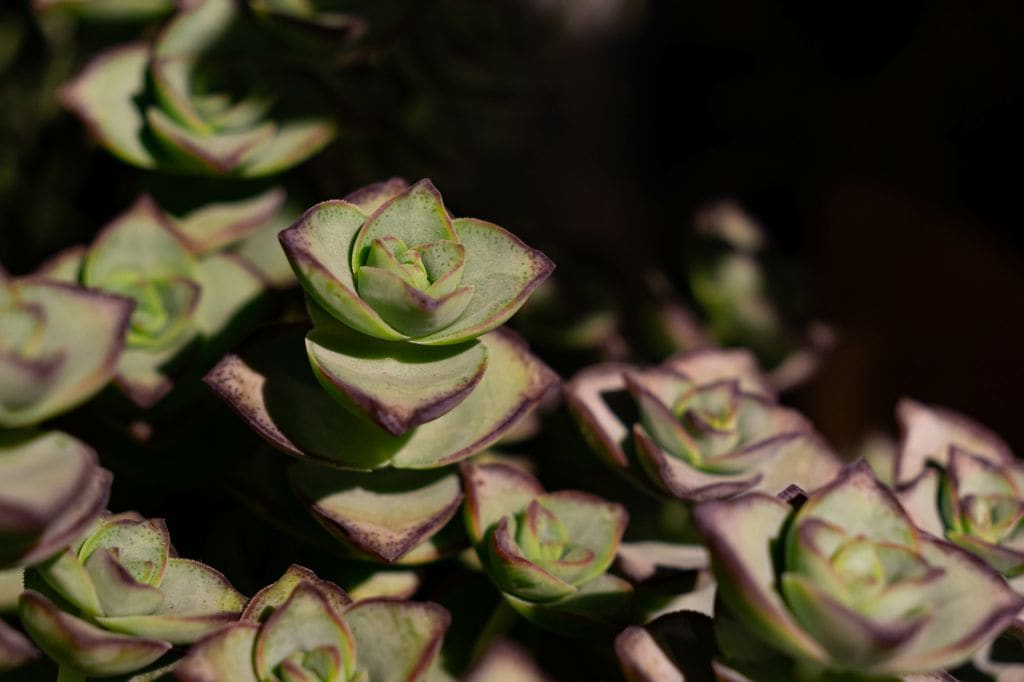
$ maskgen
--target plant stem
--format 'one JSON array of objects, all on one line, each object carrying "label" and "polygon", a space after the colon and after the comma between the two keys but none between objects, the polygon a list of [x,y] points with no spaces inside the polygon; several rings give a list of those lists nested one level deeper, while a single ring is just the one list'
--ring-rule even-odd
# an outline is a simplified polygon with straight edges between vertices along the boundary
[{"label": "plant stem", "polygon": [[508,632],[515,623],[518,617],[517,613],[503,597],[484,626],[471,651],[470,660],[471,664],[479,660],[486,652],[493,641]]},{"label": "plant stem", "polygon": [[86,676],[78,671],[63,665],[59,667],[56,682],[85,682]]}]

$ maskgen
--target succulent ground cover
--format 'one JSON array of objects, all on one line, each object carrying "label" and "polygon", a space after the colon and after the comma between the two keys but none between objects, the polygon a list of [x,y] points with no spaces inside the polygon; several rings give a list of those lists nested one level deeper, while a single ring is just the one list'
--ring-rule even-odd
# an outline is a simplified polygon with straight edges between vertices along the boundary
[{"label": "succulent ground cover", "polygon": [[[546,680],[837,682],[1024,680],[1024,469],[1007,442],[984,425],[951,409],[905,399],[895,406],[900,438],[875,441],[864,458],[841,455],[800,409],[790,393],[827,360],[830,330],[789,310],[794,298],[776,283],[765,232],[733,201],[700,208],[680,273],[641,272],[643,299],[616,305],[617,282],[558,277],[545,233],[559,227],[551,216],[520,217],[507,206],[490,220],[461,215],[468,198],[502,195],[514,206],[519,187],[492,185],[485,174],[445,197],[429,178],[368,180],[369,171],[316,167],[314,159],[353,126],[352,159],[360,159],[359,126],[401,148],[421,111],[403,109],[371,82],[417,13],[402,16],[379,32],[352,7],[380,17],[381,6],[299,0],[36,0],[33,19],[57,52],[71,42],[58,97],[107,162],[141,168],[138,183],[116,189],[120,210],[91,222],[88,235],[15,275],[0,270],[0,674],[10,680],[240,682],[540,682]],[[429,64],[398,59],[399,92],[422,87]]]}]

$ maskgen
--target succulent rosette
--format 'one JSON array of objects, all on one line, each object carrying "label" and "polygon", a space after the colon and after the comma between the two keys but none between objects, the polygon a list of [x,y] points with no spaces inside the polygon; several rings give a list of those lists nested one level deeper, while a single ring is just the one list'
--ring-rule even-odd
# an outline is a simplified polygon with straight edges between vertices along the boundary
[{"label": "succulent rosette", "polygon": [[898,410],[904,430],[903,444],[897,455],[897,469],[903,477],[914,476],[898,488],[899,498],[918,526],[932,534],[945,538],[978,556],[1009,579],[1024,575],[1024,468],[997,436],[968,418],[946,409],[926,406],[907,400],[901,403]]},{"label": "succulent rosette", "polygon": [[464,463],[461,467],[467,498],[465,506],[466,524],[478,556],[489,577],[502,592],[506,602],[526,618],[548,629],[578,635],[593,626],[606,626],[620,615],[632,592],[629,583],[606,572],[614,559],[628,520],[626,508],[580,491],[545,492],[538,481],[523,470],[507,464],[478,464]]},{"label": "succulent rosette", "polygon": [[44,264],[38,272],[41,276],[76,283],[134,301],[135,307],[124,335],[125,350],[117,364],[115,381],[128,397],[141,407],[151,407],[166,395],[174,385],[174,377],[203,343],[219,336],[272,282],[258,261],[248,257],[243,248],[272,219],[284,199],[281,190],[272,190],[247,200],[206,205],[177,219],[164,211],[148,196],[141,196],[134,205],[106,226],[88,248],[72,247]]},{"label": "succulent rosette", "polygon": [[[775,403],[774,392],[747,351],[708,349],[675,356],[660,366],[646,369],[622,364],[599,365],[583,370],[564,386],[567,403],[586,437],[606,462],[643,486],[691,502],[732,496],[749,490],[776,494],[790,485],[811,489],[830,479],[840,468],[839,460],[800,413]],[[615,409],[614,395],[628,392],[636,412]]]},{"label": "succulent rosette", "polygon": [[[792,667],[774,671],[774,678],[761,666],[758,679],[816,678],[816,674],[835,671],[870,677],[926,673],[957,666],[998,635],[1024,603],[999,574],[963,549],[919,531],[890,490],[877,481],[867,464],[859,462],[846,468],[834,481],[810,495],[797,510],[778,498],[758,493],[700,504],[695,510],[695,521],[710,551],[723,609],[717,610],[719,641],[728,662],[737,661],[741,669],[759,665],[751,652],[764,645],[788,656]],[[733,630],[728,634],[720,623],[729,621]]]},{"label": "succulent rosette", "polygon": [[137,671],[157,661],[174,646],[188,644],[238,618],[246,601],[219,572],[199,562],[176,557],[163,521],[146,519],[133,513],[102,516],[69,548],[48,561],[28,570],[25,575],[26,590],[21,594],[19,611],[22,623],[36,645],[65,669],[81,676],[107,677]]},{"label": "succulent rosette", "polygon": [[[205,379],[262,437],[279,449],[307,462],[290,475],[293,487],[319,522],[358,554],[390,562],[401,560],[433,537],[453,517],[462,497],[456,474],[439,470],[488,447],[506,434],[535,406],[558,379],[513,332],[496,328],[509,318],[551,271],[551,261],[498,226],[474,219],[452,219],[435,188],[426,180],[410,186],[398,178],[358,190],[345,199],[317,204],[279,238],[306,295],[313,328],[281,326],[264,330],[218,364]],[[437,546],[414,554],[420,561],[437,557]]]},{"label": "succulent rosette", "polygon": [[275,682],[279,680],[349,682],[413,682],[428,679],[450,621],[448,612],[436,604],[377,598],[353,602],[340,587],[318,578],[308,569],[292,565],[278,581],[256,594],[247,606],[239,621],[196,643],[175,669],[176,677],[183,682]]},{"label": "succulent rosette", "polygon": [[73,407],[86,400],[108,383],[113,376],[124,347],[124,334],[134,305],[129,299],[33,276],[11,279],[0,269],[0,428],[12,428],[35,424]]},{"label": "succulent rosette", "polygon": [[312,84],[279,61],[268,61],[267,34],[235,0],[199,0],[183,3],[151,43],[137,43],[114,48],[96,56],[62,92],[64,104],[83,121],[100,144],[119,158],[136,166],[185,173],[256,177],[279,173],[314,155],[332,139],[336,131],[330,118],[319,113],[319,96]]}]

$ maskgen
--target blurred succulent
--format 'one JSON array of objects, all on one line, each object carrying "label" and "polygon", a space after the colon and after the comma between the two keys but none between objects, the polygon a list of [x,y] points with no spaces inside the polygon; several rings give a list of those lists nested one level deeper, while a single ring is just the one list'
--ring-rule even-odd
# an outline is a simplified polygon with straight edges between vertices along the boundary
[{"label": "blurred succulent", "polygon": [[[816,679],[827,671],[841,671],[866,677],[933,672],[960,664],[1002,631],[1024,603],[996,572],[960,548],[919,531],[890,490],[877,481],[866,462],[847,467],[834,481],[815,492],[796,510],[780,499],[757,493],[701,504],[694,510],[695,521],[708,546],[718,584],[721,609],[716,609],[716,626],[726,663],[741,669],[757,669],[757,679]],[[758,648],[766,646],[791,657],[784,662],[760,658]]]},{"label": "blurred succulent", "polygon": [[[774,393],[752,356],[743,350],[703,350],[675,356],[656,368],[645,369],[621,364],[602,364],[583,370],[564,386],[566,400],[589,442],[610,465],[643,486],[691,502],[727,497],[755,489],[775,494],[793,484],[810,490],[832,478],[841,463],[802,415],[775,402]],[[616,393],[629,392],[635,411],[619,410]]]},{"label": "blurred succulent", "polygon": [[410,682],[428,679],[450,621],[449,613],[436,604],[377,598],[353,602],[340,587],[318,578],[310,570],[292,565],[280,579],[255,595],[237,622],[198,642],[174,670],[181,682],[268,682],[280,680],[329,680],[333,682]]},{"label": "blurred succulent", "polygon": [[[513,333],[495,328],[513,314],[552,267],[549,261],[498,226],[471,219],[452,220],[429,180],[411,186],[397,179],[366,187],[343,200],[318,204],[281,235],[281,241],[306,294],[314,328],[284,327],[266,329],[208,373],[207,381],[265,440],[314,466],[295,467],[290,480],[317,520],[358,553],[390,562],[402,559],[437,533],[453,515],[462,498],[457,479],[451,472],[363,472],[379,469],[440,469],[484,449],[510,431],[558,379]],[[438,547],[416,553],[418,561],[437,558]]]},{"label": "blurred succulent", "polygon": [[32,8],[39,13],[59,12],[82,20],[104,22],[144,21],[159,18],[171,13],[178,4],[176,0],[32,0]]},{"label": "blurred succulent", "polygon": [[585,633],[588,623],[600,626],[613,621],[627,603],[631,590],[628,583],[606,572],[614,558],[627,523],[625,507],[579,491],[545,492],[537,480],[522,470],[506,464],[477,464],[463,463],[462,472],[467,499],[465,507],[467,528],[483,567],[509,604],[524,617],[546,628],[579,636]]},{"label": "blurred succulent", "polygon": [[998,437],[966,417],[945,409],[925,406],[905,399],[898,407],[904,429],[902,449],[897,455],[897,468],[905,477],[920,468],[923,455],[925,464],[911,480],[898,488],[899,499],[917,525],[933,535],[945,538],[978,556],[1009,579],[1024,574],[1024,468]]},{"label": "blurred succulent", "polygon": [[36,277],[10,278],[0,269],[0,427],[9,428],[35,424],[73,407],[87,399],[105,385],[113,375],[124,348],[124,335],[134,304],[128,299]]},{"label": "blurred succulent", "polygon": [[330,118],[316,113],[321,95],[311,80],[286,67],[294,62],[266,58],[280,51],[267,46],[268,33],[235,0],[198,0],[182,4],[152,43],[137,43],[114,48],[96,56],[62,92],[63,103],[82,120],[99,143],[123,160],[136,166],[186,173],[257,177],[278,173],[300,163],[323,148],[336,134]]},{"label": "blurred succulent", "polygon": [[0,433],[0,569],[16,566],[31,566],[49,558],[69,545],[81,535],[103,509],[108,501],[112,477],[110,472],[100,467],[95,451],[76,439],[61,432],[37,433],[15,431]]},{"label": "blurred succulent", "polygon": [[179,219],[164,212],[147,196],[140,197],[133,206],[105,227],[89,248],[71,247],[42,266],[37,273],[49,278],[75,282],[133,300],[136,304],[125,337],[127,348],[117,366],[116,384],[140,407],[151,407],[173,387],[173,375],[181,370],[182,361],[200,345],[226,331],[238,314],[264,291],[268,283],[262,269],[246,257],[241,247],[267,225],[284,200],[282,191],[272,190],[249,200],[205,206]]},{"label": "blurred succulent", "polygon": [[103,677],[133,672],[154,663],[175,645],[188,644],[236,619],[246,601],[218,571],[198,562],[176,557],[163,521],[147,520],[132,512],[102,517],[66,551],[26,572],[19,612],[23,624],[35,644],[63,667],[77,675]]}]

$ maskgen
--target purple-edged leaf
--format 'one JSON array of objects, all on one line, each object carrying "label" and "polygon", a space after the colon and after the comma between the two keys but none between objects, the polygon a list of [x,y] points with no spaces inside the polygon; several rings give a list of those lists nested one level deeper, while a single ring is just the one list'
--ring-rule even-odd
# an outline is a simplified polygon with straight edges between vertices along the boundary
[{"label": "purple-edged leaf", "polygon": [[624,469],[629,466],[629,460],[623,448],[631,436],[631,430],[614,412],[605,399],[605,395],[626,390],[625,373],[634,368],[620,364],[603,364],[585,368],[563,385],[563,392],[568,408],[580,426],[585,438],[606,461],[614,467]]},{"label": "purple-edged leaf", "polygon": [[359,331],[374,337],[389,340],[400,340],[407,337],[388,326],[376,311],[358,296],[349,260],[354,238],[368,217],[355,206],[342,201],[327,201],[316,205],[306,211],[298,221],[280,234],[280,243],[300,283],[308,294],[324,309],[341,321]]},{"label": "purple-edged leaf", "polygon": [[99,597],[102,613],[106,616],[122,616],[143,615],[155,612],[165,598],[159,589],[137,581],[118,561],[109,549],[101,547],[93,551],[83,564]]},{"label": "purple-edged leaf", "polygon": [[487,366],[488,353],[484,344],[476,342],[456,347],[432,348],[368,339],[320,312],[314,318],[316,326],[306,337],[306,347],[314,373],[322,385],[345,406],[365,414],[396,437],[412,428],[441,416],[467,397],[478,385]]},{"label": "purple-edged leaf", "polygon": [[267,222],[281,207],[286,196],[283,188],[275,187],[253,197],[239,201],[223,202],[207,204],[175,220],[176,228],[188,244],[193,253],[202,254],[214,251],[244,239]]},{"label": "purple-edged leaf", "polygon": [[390,568],[375,571],[360,578],[355,582],[347,582],[352,599],[358,601],[376,598],[409,599],[417,592],[422,585],[422,579],[415,569],[397,570]]},{"label": "purple-edged leaf", "polygon": [[385,682],[418,682],[426,680],[431,664],[439,653],[444,636],[452,619],[445,609],[436,604],[374,599],[357,603],[345,613],[345,620],[352,632],[358,654],[358,671],[367,675],[369,680]]},{"label": "purple-edged leaf", "polygon": [[268,140],[251,152],[245,160],[240,172],[243,177],[254,178],[277,174],[304,161],[318,152],[333,140],[338,131],[330,120],[323,118],[307,118],[283,121],[277,124],[276,133]]},{"label": "purple-edged leaf", "polygon": [[16,668],[39,656],[38,652],[26,638],[19,632],[0,620],[0,673]]},{"label": "purple-edged leaf", "polygon": [[632,586],[621,578],[605,573],[583,585],[571,595],[559,601],[547,603],[536,603],[519,599],[508,593],[504,594],[505,599],[518,613],[531,622],[543,628],[565,636],[576,638],[606,636],[621,626],[628,616],[633,596]]},{"label": "purple-edged leaf", "polygon": [[336,471],[324,471],[322,467],[298,465],[290,469],[290,478],[299,496],[321,524],[345,543],[389,563],[394,562],[442,528],[456,512],[462,499],[462,494],[458,476],[453,472],[425,472],[388,470],[366,474]]},{"label": "purple-edged leaf", "polygon": [[[268,329],[245,345],[238,355],[229,355],[207,375],[207,382],[264,438],[287,453],[343,468],[367,470],[390,463],[399,468],[434,468],[466,458],[493,443],[540,399],[556,376],[530,353],[518,338],[507,332],[496,332],[481,339],[488,351],[488,370],[470,395],[445,415],[420,427],[400,438],[395,438],[349,413],[329,396],[315,380],[303,359],[301,331],[293,328]],[[303,410],[295,410],[294,405],[303,405]]]},{"label": "purple-edged leaf", "polygon": [[268,122],[253,128],[229,132],[218,132],[206,135],[194,132],[175,121],[158,108],[151,107],[145,111],[148,128],[163,147],[165,153],[187,169],[221,174],[234,173],[260,147],[273,138],[276,133],[275,123]]},{"label": "purple-edged leaf", "polygon": [[252,656],[258,630],[258,626],[251,623],[238,623],[221,630],[196,643],[174,669],[175,676],[183,682],[221,682],[226,679],[235,682],[260,682],[253,669]]},{"label": "purple-edged leaf", "polygon": [[102,615],[102,609],[97,591],[88,573],[77,557],[73,548],[69,548],[40,565],[34,569],[45,582],[84,615],[94,617]]},{"label": "purple-edged leaf", "polygon": [[61,90],[61,102],[82,120],[93,137],[109,151],[126,162],[145,168],[155,167],[159,162],[145,139],[145,120],[135,101],[144,94],[146,83],[146,70],[149,58],[149,46],[144,44],[133,44],[106,51],[93,58],[76,77]]},{"label": "purple-edged leaf", "polygon": [[416,343],[435,345],[458,343],[476,337],[500,326],[519,310],[529,296],[551,273],[555,266],[543,253],[531,248],[509,232],[496,225],[475,219],[461,218],[452,222],[461,244],[465,247],[466,260],[461,279],[461,287],[473,287],[473,294],[463,313],[449,326],[426,336],[414,339]]},{"label": "purple-edged leaf", "polygon": [[242,621],[253,623],[265,622],[273,611],[287,600],[298,585],[305,582],[314,585],[337,613],[343,613],[352,600],[342,589],[333,583],[320,579],[310,570],[292,563],[278,580],[259,591],[247,604],[241,616]]},{"label": "purple-edged leaf", "polygon": [[86,563],[93,552],[101,548],[109,549],[115,553],[119,564],[127,570],[135,580],[149,585],[158,586],[163,578],[168,562],[170,551],[170,541],[165,523],[159,519],[146,519],[140,520],[131,515],[115,515],[102,520],[98,527],[85,541],[78,551],[79,559]]},{"label": "purple-edged leaf", "polygon": [[49,557],[71,542],[105,506],[109,495],[111,474],[99,467],[95,451],[79,441],[59,431],[38,435],[0,439],[0,537],[5,538],[0,545],[0,566],[15,565],[31,565]]},{"label": "purple-edged leaf", "polygon": [[230,26],[238,10],[232,0],[204,0],[200,2],[189,3],[168,22],[159,35],[154,46],[154,56],[165,58],[202,51],[214,43]]},{"label": "purple-edged leaf", "polygon": [[339,615],[333,609],[325,596],[312,583],[302,582],[294,590],[285,603],[275,610],[263,625],[256,639],[254,658],[257,676],[262,679],[271,678],[276,668],[294,652],[307,652],[322,646],[336,649],[341,655],[346,677],[352,675],[355,662],[355,647],[352,634]]},{"label": "purple-edged leaf", "polygon": [[694,509],[694,521],[710,552],[721,597],[760,637],[794,656],[817,661],[827,661],[827,653],[795,620],[775,588],[776,581],[772,545],[780,536],[790,513],[790,507],[777,498],[758,493],[753,493],[735,499],[703,503]]},{"label": "purple-edged leaf", "polygon": [[897,407],[897,417],[903,433],[896,466],[896,480],[900,485],[918,476],[929,459],[941,465],[946,464],[949,447],[954,445],[992,460],[997,463],[1012,461],[1013,455],[1007,444],[993,432],[968,417],[943,407],[925,405],[909,399],[902,399]]},{"label": "purple-edged leaf", "polygon": [[126,614],[121,616],[107,612],[106,616],[96,619],[105,627],[111,630],[142,637],[165,640],[175,644],[191,643],[230,622],[237,620],[246,602],[245,597],[236,591],[221,573],[197,561],[172,557],[168,561],[167,569],[159,586],[163,599],[158,607],[147,613]]},{"label": "purple-edged leaf", "polygon": [[918,477],[901,487],[897,491],[897,498],[902,506],[916,526],[935,536],[941,537],[945,534],[943,520],[939,512],[939,505],[940,473],[934,469],[927,468],[922,471]]},{"label": "purple-edged leaf", "polygon": [[442,240],[459,241],[439,192],[429,180],[424,179],[417,182],[407,190],[384,203],[366,220],[354,239],[350,256],[350,268],[353,273],[358,273],[365,262],[368,249],[375,239],[397,238],[410,247]]},{"label": "purple-edged leaf", "polygon": [[768,379],[761,371],[756,359],[749,351],[742,349],[726,349],[708,348],[677,355],[665,361],[664,366],[688,378],[693,384],[703,385],[725,380],[737,380],[741,391],[773,401],[777,394]]},{"label": "purple-edged leaf", "polygon": [[630,625],[615,638],[615,651],[624,675],[628,682],[685,682],[683,675],[666,652],[645,628]]},{"label": "purple-edged leaf", "polygon": [[35,643],[49,656],[60,663],[89,676],[109,676],[133,672],[154,662],[171,648],[170,644],[163,641],[112,634],[71,615],[62,612],[43,596],[33,590],[27,590],[21,595],[19,612],[23,624]]},{"label": "purple-edged leaf", "polygon": [[0,352],[0,426],[10,428],[36,423],[68,409],[87,399],[106,384],[113,374],[115,365],[124,347],[124,336],[134,304],[127,299],[60,283],[30,278],[13,281],[13,291],[20,304],[44,311],[45,321],[41,328],[41,336],[33,341],[34,358],[59,358],[59,362],[44,376],[35,379],[45,381],[45,391],[38,393],[35,400],[26,403],[21,395],[10,393],[25,362],[18,356]]},{"label": "purple-edged leaf", "polygon": [[950,541],[983,560],[987,564],[1005,576],[1010,577],[1015,577],[1024,573],[1024,551],[1007,546],[991,543],[971,535],[954,531],[947,531],[946,536]]},{"label": "purple-edged leaf", "polygon": [[978,649],[1006,628],[1024,605],[1024,598],[1016,593],[995,571],[973,556],[946,542],[923,535],[920,548],[922,558],[934,567],[943,570],[942,576],[932,583],[924,600],[932,610],[931,616],[917,635],[892,659],[886,662],[884,671],[901,673],[952,668],[965,661]]},{"label": "purple-edged leaf", "polygon": [[641,541],[637,542],[620,543],[617,551],[616,566],[620,573],[635,583],[642,583],[655,576],[658,569],[666,569],[682,571],[699,571],[708,569],[710,565],[707,550],[700,544],[681,544],[653,541]]},{"label": "purple-edged leaf", "polygon": [[465,510],[467,526],[471,537],[477,543],[481,542],[488,531],[504,516],[517,514],[526,508],[532,500],[545,493],[542,487],[534,477],[521,469],[505,464],[481,464],[463,463],[460,468],[465,487],[466,499]]},{"label": "purple-edged leaf", "polygon": [[409,185],[403,178],[393,177],[387,180],[370,184],[352,192],[343,198],[344,201],[357,207],[368,216],[377,211],[383,204],[397,196],[404,193],[409,189]]}]

